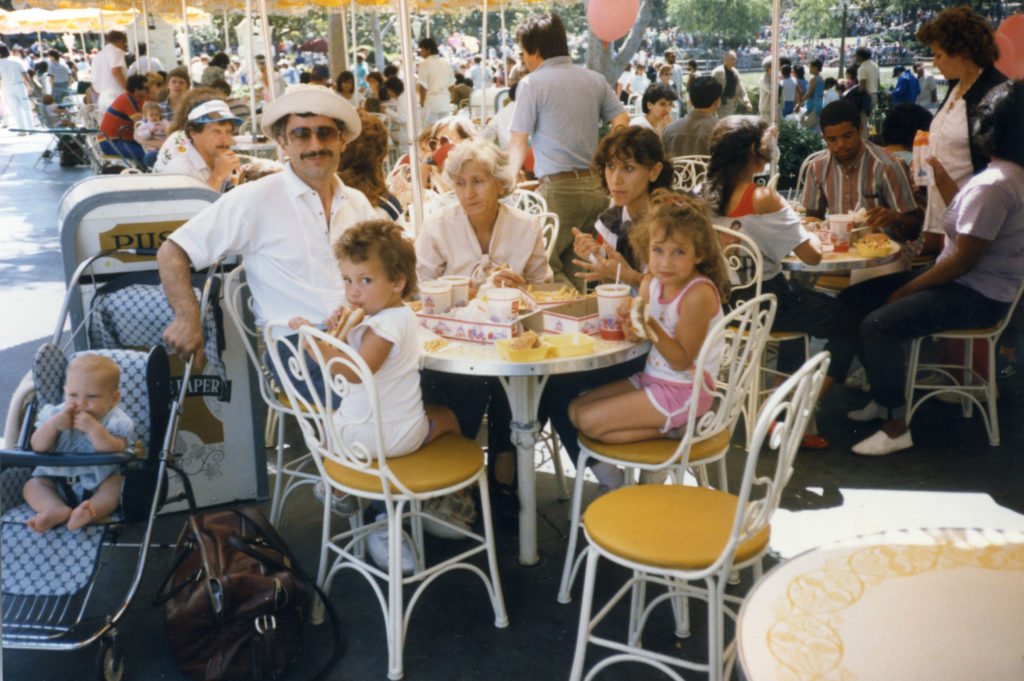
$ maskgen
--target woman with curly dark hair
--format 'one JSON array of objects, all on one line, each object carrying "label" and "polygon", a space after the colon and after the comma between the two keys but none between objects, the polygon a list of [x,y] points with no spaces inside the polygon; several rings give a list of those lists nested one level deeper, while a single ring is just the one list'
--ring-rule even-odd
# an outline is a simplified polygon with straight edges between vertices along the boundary
[{"label": "woman with curly dark hair", "polygon": [[[958,188],[988,165],[989,157],[981,148],[977,139],[969,133],[977,123],[979,103],[991,89],[1008,79],[993,66],[1000,54],[992,27],[984,17],[966,5],[944,10],[919,28],[916,34],[918,41],[931,47],[935,66],[949,82],[948,92],[930,126],[930,164],[934,168],[935,186],[929,187],[927,209],[924,226],[925,231],[941,236],[940,221],[946,206],[938,185],[952,183]],[[932,243],[933,250],[938,250],[940,243]]]},{"label": "woman with curly dark hair", "polygon": [[616,129],[601,140],[591,162],[591,170],[601,178],[602,188],[611,196],[612,206],[601,215],[594,226],[598,237],[578,231],[571,225],[562,225],[560,229],[572,228],[575,235],[573,249],[578,259],[574,261],[581,269],[578,276],[588,282],[597,283],[619,280],[634,287],[640,287],[642,264],[634,255],[629,244],[628,233],[632,224],[646,212],[651,194],[656,188],[670,188],[672,180],[672,165],[666,158],[660,137],[651,129],[634,126]]},{"label": "woman with curly dark hair", "polygon": [[377,115],[360,110],[358,114],[362,128],[360,135],[348,143],[340,157],[338,175],[344,184],[362,192],[380,216],[390,220],[396,220],[402,215],[402,206],[398,199],[389,193],[385,181],[383,166],[387,154],[388,140],[388,130]]}]

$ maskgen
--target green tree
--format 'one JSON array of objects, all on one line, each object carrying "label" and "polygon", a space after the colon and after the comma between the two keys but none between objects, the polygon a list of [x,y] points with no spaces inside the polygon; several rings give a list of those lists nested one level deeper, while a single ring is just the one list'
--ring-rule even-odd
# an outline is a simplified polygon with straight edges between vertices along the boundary
[{"label": "green tree", "polygon": [[771,5],[769,0],[668,0],[667,7],[668,16],[680,30],[699,34],[704,37],[705,41],[721,39],[726,47],[755,43],[760,28],[771,20]]}]

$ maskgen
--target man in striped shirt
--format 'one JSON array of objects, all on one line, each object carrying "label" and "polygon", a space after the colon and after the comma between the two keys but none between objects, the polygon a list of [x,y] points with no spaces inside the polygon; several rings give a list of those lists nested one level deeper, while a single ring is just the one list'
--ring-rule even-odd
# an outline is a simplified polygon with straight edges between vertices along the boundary
[{"label": "man in striped shirt", "polygon": [[918,239],[923,221],[923,211],[916,201],[909,170],[904,161],[893,156],[880,147],[863,139],[860,130],[860,113],[854,104],[844,99],[830,104],[822,110],[819,119],[827,149],[813,155],[809,160],[802,201],[808,216],[824,218],[826,213],[853,213],[862,207],[867,213],[866,223],[875,228],[885,228],[893,238],[904,242]]},{"label": "man in striped shirt", "polygon": [[49,75],[52,80],[52,94],[55,101],[59,104],[72,93],[70,88],[73,77],[70,70],[63,62],[61,58],[61,54],[56,50],[52,49],[47,54],[49,61],[48,69]]}]

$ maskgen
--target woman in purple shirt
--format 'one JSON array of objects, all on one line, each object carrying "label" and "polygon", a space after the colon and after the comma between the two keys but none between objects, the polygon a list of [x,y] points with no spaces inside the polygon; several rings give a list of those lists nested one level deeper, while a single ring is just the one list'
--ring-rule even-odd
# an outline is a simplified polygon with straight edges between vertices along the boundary
[{"label": "woman in purple shirt", "polygon": [[906,419],[904,342],[940,331],[961,328],[987,328],[1002,320],[1024,279],[1024,79],[997,85],[981,102],[974,132],[984,151],[992,157],[990,165],[959,189],[938,160],[928,159],[935,170],[936,184],[949,205],[942,218],[946,244],[935,265],[924,273],[904,272],[874,279],[846,289],[840,297],[854,315],[872,307],[870,301],[886,300],[884,305],[865,314],[860,325],[860,353],[871,387],[871,400],[866,407],[847,413],[850,420],[866,422],[882,418],[882,429],[853,447],[855,454],[882,456],[914,446]]}]

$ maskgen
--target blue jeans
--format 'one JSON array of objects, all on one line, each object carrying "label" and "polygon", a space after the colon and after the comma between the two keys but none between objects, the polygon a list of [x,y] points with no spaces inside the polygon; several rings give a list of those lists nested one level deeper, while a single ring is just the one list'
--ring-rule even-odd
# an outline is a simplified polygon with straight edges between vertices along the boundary
[{"label": "blue jeans", "polygon": [[117,155],[127,159],[132,159],[137,163],[141,165],[144,160],[145,151],[143,147],[136,142],[125,140],[109,140],[100,143],[100,148],[102,152],[106,154]]},{"label": "blue jeans", "polygon": [[[904,418],[906,412],[905,391],[906,371],[905,342],[944,330],[982,328],[994,325],[1006,314],[1009,303],[992,300],[972,289],[954,281],[914,293],[895,302],[871,309],[864,315],[859,328],[859,354],[871,386],[870,395],[883,409],[883,417],[888,420]],[[869,280],[848,288],[839,297],[852,310],[863,310],[887,299],[890,294],[917,276],[915,272],[900,272]]]}]

